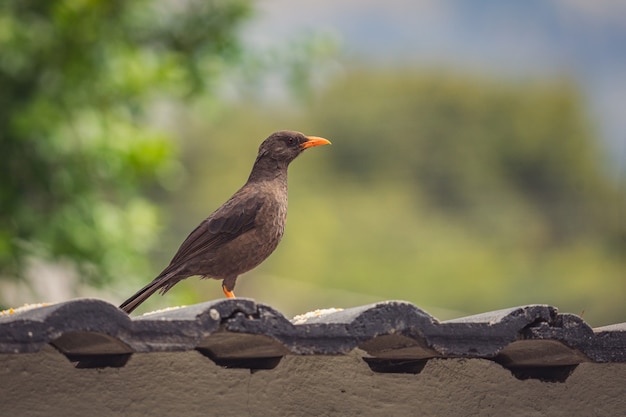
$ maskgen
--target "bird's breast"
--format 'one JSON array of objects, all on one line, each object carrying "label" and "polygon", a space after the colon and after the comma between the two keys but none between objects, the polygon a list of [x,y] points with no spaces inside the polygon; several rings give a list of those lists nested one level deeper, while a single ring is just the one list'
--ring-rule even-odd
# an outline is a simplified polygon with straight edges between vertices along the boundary
[{"label": "bird's breast", "polygon": [[287,194],[286,190],[279,187],[270,187],[265,196],[263,205],[262,205],[256,218],[255,225],[262,238],[268,241],[273,241],[277,239],[276,245],[280,241],[284,232],[287,214]]}]

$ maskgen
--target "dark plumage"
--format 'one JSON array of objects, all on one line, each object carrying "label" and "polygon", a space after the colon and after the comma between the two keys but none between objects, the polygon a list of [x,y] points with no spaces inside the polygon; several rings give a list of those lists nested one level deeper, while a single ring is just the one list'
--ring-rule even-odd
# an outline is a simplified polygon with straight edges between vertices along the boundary
[{"label": "dark plumage", "polygon": [[316,137],[308,137],[299,132],[289,131],[280,131],[271,135],[260,145],[257,157],[247,182],[227,201],[200,224],[183,242],[168,266],[150,283],[119,306],[125,312],[130,313],[157,290],[163,294],[180,281],[190,276],[198,275],[204,278],[221,279],[224,294],[230,298],[234,297],[233,291],[238,275],[248,271],[259,265],[275,250],[283,235],[287,211],[287,173],[289,163],[307,148],[315,146],[330,144],[328,140]]}]

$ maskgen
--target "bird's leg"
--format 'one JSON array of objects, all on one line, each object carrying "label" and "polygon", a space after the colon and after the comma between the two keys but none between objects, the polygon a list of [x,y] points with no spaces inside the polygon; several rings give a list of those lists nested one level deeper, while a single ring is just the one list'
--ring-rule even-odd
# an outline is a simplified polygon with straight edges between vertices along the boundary
[{"label": "bird's leg", "polygon": [[228,278],[224,279],[222,285],[222,289],[224,293],[227,298],[235,298],[235,296],[234,292],[233,292],[236,280],[236,276],[235,278]]},{"label": "bird's leg", "polygon": [[235,298],[235,295],[233,291],[228,290],[224,284],[223,283],[222,288],[224,293],[227,298]]}]

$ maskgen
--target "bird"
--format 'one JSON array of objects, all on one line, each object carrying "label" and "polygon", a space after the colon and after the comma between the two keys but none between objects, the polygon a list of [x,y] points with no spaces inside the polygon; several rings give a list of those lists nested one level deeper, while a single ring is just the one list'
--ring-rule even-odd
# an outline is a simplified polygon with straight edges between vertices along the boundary
[{"label": "bird", "polygon": [[288,196],[287,174],[289,164],[305,150],[313,147],[332,144],[329,140],[315,136],[306,136],[301,132],[282,130],[272,134],[263,141],[259,147],[257,156],[246,183],[224,203],[198,225],[185,239],[167,267],[153,280],[121,304],[119,308],[129,314],[148,298],[158,290],[163,295],[181,280],[193,276],[222,280],[222,291],[227,298],[235,298],[234,291],[237,277],[261,264],[277,247],[284,233],[287,212]]}]

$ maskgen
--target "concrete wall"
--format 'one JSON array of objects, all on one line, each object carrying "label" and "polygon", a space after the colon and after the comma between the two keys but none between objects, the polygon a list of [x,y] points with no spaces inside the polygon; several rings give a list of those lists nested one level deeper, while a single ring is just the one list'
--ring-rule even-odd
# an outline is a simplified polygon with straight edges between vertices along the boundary
[{"label": "concrete wall", "polygon": [[518,380],[508,371],[492,361],[477,359],[434,359],[429,361],[419,374],[375,373],[360,357],[362,351],[343,356],[286,356],[275,369],[252,372],[246,369],[223,369],[196,351],[134,354],[123,368],[76,369],[66,358],[50,346],[40,352],[29,354],[0,354],[0,416],[312,416],[626,416],[626,364],[602,364],[584,363],[578,366],[565,382],[543,382],[534,379]]}]

